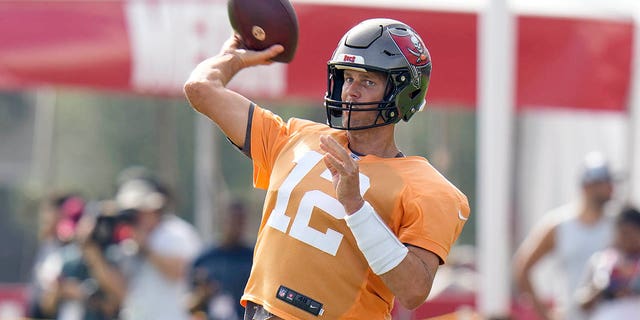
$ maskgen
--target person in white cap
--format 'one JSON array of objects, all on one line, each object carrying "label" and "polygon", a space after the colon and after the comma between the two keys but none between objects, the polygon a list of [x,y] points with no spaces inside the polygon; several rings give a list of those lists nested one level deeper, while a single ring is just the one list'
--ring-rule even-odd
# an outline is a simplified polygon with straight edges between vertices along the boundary
[{"label": "person in white cap", "polygon": [[[543,319],[558,319],[579,320],[586,319],[585,315],[573,298],[580,281],[585,265],[593,253],[602,249],[610,244],[613,233],[613,216],[606,213],[605,205],[611,200],[614,186],[612,173],[604,156],[597,152],[591,152],[585,157],[580,180],[582,195],[578,202],[572,202],[550,211],[545,217],[524,240],[515,255],[514,264],[516,280],[520,291],[533,305],[537,314]],[[531,272],[541,259],[550,254],[554,254],[557,261],[557,265],[566,281],[563,285],[565,294],[554,301],[556,308],[552,309],[540,298],[531,280]]]},{"label": "person in white cap", "polygon": [[85,254],[91,268],[101,274],[102,282],[106,282],[108,290],[116,294],[122,301],[121,319],[127,320],[136,319],[157,319],[188,320],[188,314],[183,306],[187,291],[186,272],[191,261],[200,251],[201,243],[195,228],[168,210],[169,195],[166,188],[153,179],[144,178],[134,178],[122,183],[115,198],[120,214],[127,214],[132,227],[131,240],[125,243],[134,244],[133,254],[129,255],[117,269],[106,263],[101,251],[96,246],[86,245]]}]

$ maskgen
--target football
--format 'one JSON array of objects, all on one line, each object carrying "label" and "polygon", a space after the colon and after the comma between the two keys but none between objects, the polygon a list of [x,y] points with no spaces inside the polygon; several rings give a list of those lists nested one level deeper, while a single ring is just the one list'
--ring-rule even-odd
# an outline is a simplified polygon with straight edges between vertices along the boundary
[{"label": "football", "polygon": [[228,0],[227,4],[228,8],[228,15],[230,23],[235,32],[239,35],[243,44],[247,49],[254,50],[263,50],[275,44],[279,44],[284,47],[284,51],[271,60],[288,64],[293,58],[296,51],[298,39],[298,23],[295,11],[289,0]]}]

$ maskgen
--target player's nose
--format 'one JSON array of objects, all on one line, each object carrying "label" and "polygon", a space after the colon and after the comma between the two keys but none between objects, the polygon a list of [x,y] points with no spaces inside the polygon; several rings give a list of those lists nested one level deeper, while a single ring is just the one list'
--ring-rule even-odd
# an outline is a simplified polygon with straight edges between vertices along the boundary
[{"label": "player's nose", "polygon": [[355,83],[349,83],[351,84],[346,84],[343,88],[343,100],[345,101],[352,102],[356,102],[357,100],[360,96],[359,86]]}]

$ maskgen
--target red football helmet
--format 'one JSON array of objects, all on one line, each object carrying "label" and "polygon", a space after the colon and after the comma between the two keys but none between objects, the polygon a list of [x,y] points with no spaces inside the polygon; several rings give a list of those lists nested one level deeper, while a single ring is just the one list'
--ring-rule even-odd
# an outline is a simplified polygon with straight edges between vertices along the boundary
[{"label": "red football helmet", "polygon": [[[425,98],[429,83],[432,65],[429,52],[419,35],[410,27],[402,22],[390,19],[370,19],[362,22],[351,29],[341,39],[328,64],[328,88],[324,100],[324,104],[326,108],[328,125],[333,128],[349,130],[359,130],[396,123],[401,119],[407,121],[417,112],[422,110],[425,105]],[[387,76],[387,83],[386,94],[382,101],[360,102],[343,102],[341,97],[344,81],[344,69],[365,70],[384,72]],[[372,111],[378,110],[378,115],[372,125],[352,127],[349,120],[343,122],[340,118],[344,115],[350,118],[351,112]],[[377,105],[372,108],[353,108],[354,105]]]}]

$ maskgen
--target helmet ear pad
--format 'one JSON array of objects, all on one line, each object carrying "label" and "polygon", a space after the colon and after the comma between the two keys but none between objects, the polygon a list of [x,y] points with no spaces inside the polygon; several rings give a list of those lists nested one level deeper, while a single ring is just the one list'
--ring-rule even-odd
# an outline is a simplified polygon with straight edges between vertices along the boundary
[{"label": "helmet ear pad", "polygon": [[401,87],[396,90],[397,94],[395,98],[396,105],[403,106],[400,111],[402,115],[402,119],[406,122],[416,113],[424,108],[426,101],[425,99],[427,90],[429,85],[430,75],[430,65],[421,69],[418,75],[419,81],[418,86],[413,85],[414,80],[409,73],[401,73],[398,77],[404,76],[406,80],[404,82]]},{"label": "helmet ear pad", "polygon": [[394,109],[388,109],[383,112],[382,111],[383,120],[386,122],[390,122],[394,123],[397,122],[398,114],[398,112],[396,108],[392,108]]},{"label": "helmet ear pad", "polygon": [[397,92],[399,87],[404,84],[400,81],[397,80],[401,79],[401,76],[389,73],[387,79],[387,83],[385,91],[384,101],[390,101],[392,102],[386,105],[382,104],[379,105],[380,113],[383,119],[387,123],[395,123],[399,121],[400,111],[397,107]]}]

